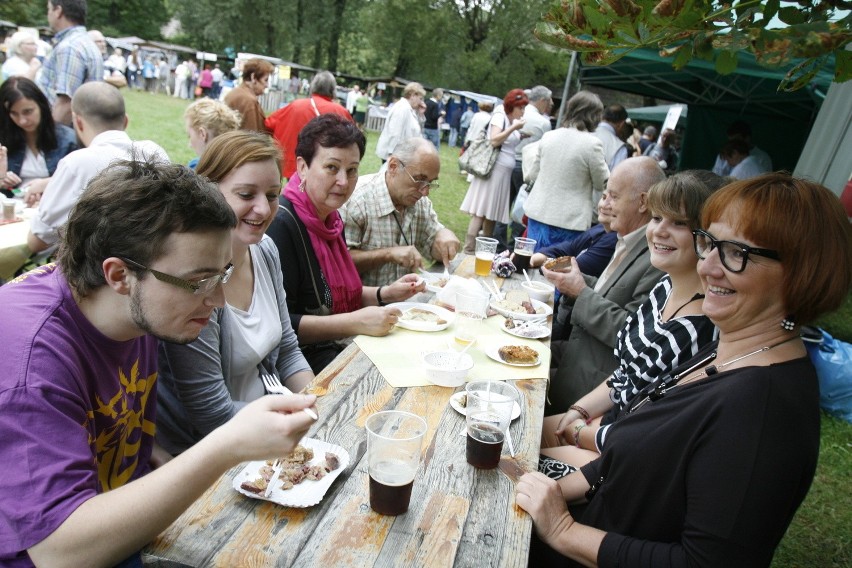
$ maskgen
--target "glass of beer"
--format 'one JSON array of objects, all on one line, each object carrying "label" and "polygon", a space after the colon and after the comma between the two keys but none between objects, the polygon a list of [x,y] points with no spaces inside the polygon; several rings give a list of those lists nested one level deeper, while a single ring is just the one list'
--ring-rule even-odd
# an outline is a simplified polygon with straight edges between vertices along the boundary
[{"label": "glass of beer", "polygon": [[467,417],[466,458],[469,464],[480,469],[492,469],[498,466],[506,431],[509,426],[514,406],[519,398],[519,392],[510,384],[498,381],[479,381],[467,383],[466,413]]},{"label": "glass of beer", "polygon": [[515,265],[517,273],[529,268],[530,264],[530,260],[535,250],[536,240],[522,237],[516,237],[514,243],[514,253],[513,264]]},{"label": "glass of beer", "polygon": [[498,242],[496,239],[488,237],[476,237],[475,260],[475,274],[478,276],[487,276],[491,273],[491,268],[496,252]]},{"label": "glass of beer", "polygon": [[422,442],[427,428],[427,423],[423,418],[407,412],[393,410],[380,412],[371,415],[365,423],[368,434],[368,461],[370,506],[378,514],[396,516],[408,511],[414,478],[420,463]]},{"label": "glass of beer", "polygon": [[488,296],[481,294],[456,293],[456,300],[455,309],[456,317],[453,326],[453,337],[456,343],[463,347],[474,342],[476,337],[481,333],[481,322],[485,319],[488,302]]}]

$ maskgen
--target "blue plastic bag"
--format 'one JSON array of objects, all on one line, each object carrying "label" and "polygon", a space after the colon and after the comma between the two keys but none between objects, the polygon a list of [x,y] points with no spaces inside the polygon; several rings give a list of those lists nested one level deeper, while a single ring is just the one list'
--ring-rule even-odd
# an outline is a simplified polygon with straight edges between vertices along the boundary
[{"label": "blue plastic bag", "polygon": [[838,340],[820,328],[822,335],[822,341],[813,343],[807,341],[805,344],[812,362],[815,366],[819,381],[820,389],[820,406],[827,412],[848,422],[852,423],[852,345]]}]

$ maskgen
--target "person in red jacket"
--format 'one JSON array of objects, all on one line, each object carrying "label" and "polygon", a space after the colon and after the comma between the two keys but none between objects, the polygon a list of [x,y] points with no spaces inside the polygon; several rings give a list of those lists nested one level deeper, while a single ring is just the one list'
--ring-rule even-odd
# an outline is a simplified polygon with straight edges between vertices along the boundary
[{"label": "person in red jacket", "polygon": [[295,151],[299,132],[311,120],[317,116],[324,114],[334,113],[353,120],[349,112],[342,106],[334,101],[337,85],[334,77],[329,71],[321,71],[312,79],[310,97],[295,100],[267,117],[264,124],[282,148],[283,164],[283,176],[290,179],[296,169],[296,158]]}]

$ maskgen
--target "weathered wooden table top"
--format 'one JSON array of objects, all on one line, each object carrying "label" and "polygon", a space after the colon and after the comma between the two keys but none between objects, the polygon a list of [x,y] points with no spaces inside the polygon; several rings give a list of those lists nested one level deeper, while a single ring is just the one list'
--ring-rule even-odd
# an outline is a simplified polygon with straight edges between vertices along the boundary
[{"label": "weathered wooden table top", "polygon": [[[318,505],[300,510],[242,496],[232,488],[232,480],[243,466],[228,471],[142,553],[146,565],[159,567],[198,566],[242,567],[285,566],[333,568],[339,566],[527,566],[532,526],[530,517],[514,504],[514,482],[521,473],[536,469],[546,388],[546,380],[514,380],[522,396],[520,417],[510,425],[516,454],[512,459],[505,447],[498,470],[478,470],[467,464],[465,456],[464,419],[447,402],[456,389],[434,386],[393,389],[357,346],[352,344],[308,386],[308,391],[318,395],[319,419],[307,436],[343,446],[350,454],[350,464],[336,480]],[[409,511],[397,517],[383,516],[373,512],[369,504],[365,419],[374,412],[393,409],[405,410],[423,417],[428,423],[422,462],[414,482]],[[503,289],[519,287],[522,275],[504,281]],[[473,262],[462,262],[455,272],[464,275]]]}]

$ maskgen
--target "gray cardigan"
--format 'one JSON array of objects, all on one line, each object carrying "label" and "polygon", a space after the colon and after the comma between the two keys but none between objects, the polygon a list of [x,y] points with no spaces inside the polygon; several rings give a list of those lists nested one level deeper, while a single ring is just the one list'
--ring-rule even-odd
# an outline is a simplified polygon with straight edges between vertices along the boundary
[{"label": "gray cardigan", "polygon": [[[182,452],[213,430],[226,422],[247,403],[233,400],[231,378],[227,373],[230,368],[228,334],[223,331],[233,324],[229,309],[218,308],[213,311],[210,321],[195,341],[185,346],[161,341],[159,345],[159,376],[157,390],[157,441],[168,451],[174,454]],[[276,374],[284,381],[295,372],[311,370],[298,346],[298,341],[290,323],[277,248],[271,239],[264,237],[260,243],[251,247],[253,262],[263,262],[267,273],[272,275],[278,304],[282,333],[280,344],[258,365],[258,372]]]}]

